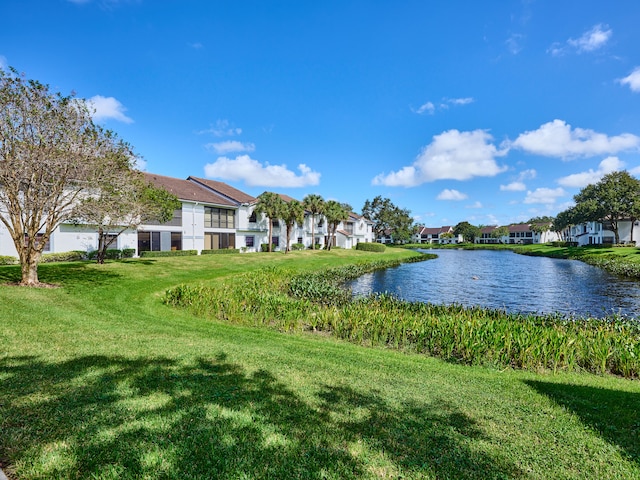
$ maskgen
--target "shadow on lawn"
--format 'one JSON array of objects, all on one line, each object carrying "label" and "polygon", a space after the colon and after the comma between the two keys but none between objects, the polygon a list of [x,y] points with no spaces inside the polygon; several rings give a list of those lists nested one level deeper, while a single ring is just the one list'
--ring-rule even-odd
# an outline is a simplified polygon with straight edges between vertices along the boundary
[{"label": "shadow on lawn", "polygon": [[[71,284],[81,284],[104,285],[115,282],[120,276],[112,271],[108,271],[98,268],[93,268],[95,263],[89,262],[62,262],[60,263],[43,263],[38,266],[38,275],[39,281],[43,283],[63,286],[67,286]],[[21,278],[21,267],[18,265],[0,267],[0,284],[14,284],[20,282]]]},{"label": "shadow on lawn", "polygon": [[540,393],[545,395],[562,407],[576,414],[584,424],[590,427],[608,442],[621,448],[630,460],[640,465],[640,393],[629,392],[558,383],[537,381],[526,381],[525,383]]},{"label": "shadow on lawn", "polygon": [[[345,478],[373,477],[502,478],[523,476],[516,467],[503,459],[479,453],[471,444],[484,436],[471,419],[444,402],[391,406],[374,393],[361,393],[346,387],[325,386],[310,405],[265,370],[249,373],[220,354],[217,358],[193,360],[190,364],[168,359],[131,359],[88,355],[56,364],[31,357],[10,357],[0,360],[0,387],[4,395],[0,403],[0,457],[9,460],[19,477],[74,478]],[[392,466],[375,466],[382,457]]]}]

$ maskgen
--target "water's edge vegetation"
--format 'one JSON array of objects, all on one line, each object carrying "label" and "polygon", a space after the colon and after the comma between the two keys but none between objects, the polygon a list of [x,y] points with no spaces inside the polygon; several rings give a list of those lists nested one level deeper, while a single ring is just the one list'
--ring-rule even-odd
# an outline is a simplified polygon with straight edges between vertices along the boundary
[{"label": "water's edge vegetation", "polygon": [[[567,319],[558,315],[511,314],[500,310],[402,301],[391,295],[376,295],[354,299],[349,291],[341,287],[344,282],[375,270],[399,265],[400,260],[386,260],[322,269],[313,273],[297,274],[284,267],[269,266],[213,284],[181,284],[166,291],[163,300],[165,304],[185,308],[198,316],[237,324],[267,327],[289,332],[325,332],[360,345],[389,347],[471,365],[485,365],[500,368],[517,368],[535,371],[585,371],[603,374],[608,373],[636,379],[640,376],[640,325],[616,316],[606,319]],[[403,261],[420,261],[430,259],[435,255],[421,254]]]}]

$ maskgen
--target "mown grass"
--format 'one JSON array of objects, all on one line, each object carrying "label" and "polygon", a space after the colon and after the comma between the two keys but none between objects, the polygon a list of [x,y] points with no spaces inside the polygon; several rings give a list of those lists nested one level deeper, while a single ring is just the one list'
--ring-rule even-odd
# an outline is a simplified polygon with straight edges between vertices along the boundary
[{"label": "mown grass", "polygon": [[[42,290],[0,285],[0,458],[7,473],[20,479],[45,478],[236,478],[640,478],[640,384],[614,377],[570,373],[546,374],[463,366],[419,355],[409,355],[386,349],[364,348],[321,335],[284,335],[276,331],[209,320],[162,304],[163,292],[179,283],[217,285],[264,267],[287,268],[293,275],[379,259],[405,259],[412,253],[394,250],[382,254],[334,250],[329,251],[126,260],[100,266],[87,263],[47,264],[40,269],[41,281],[60,284],[60,288]],[[19,278],[18,268],[0,267],[0,281],[13,282]]]}]

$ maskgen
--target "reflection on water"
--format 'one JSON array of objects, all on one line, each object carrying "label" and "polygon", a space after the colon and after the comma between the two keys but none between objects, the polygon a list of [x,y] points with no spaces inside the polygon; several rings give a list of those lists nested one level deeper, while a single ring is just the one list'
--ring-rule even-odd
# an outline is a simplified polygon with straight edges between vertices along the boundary
[{"label": "reflection on water", "polygon": [[438,304],[458,304],[502,309],[511,312],[548,313],[558,312],[565,315],[603,317],[614,313],[636,318],[640,317],[640,282],[616,277],[602,270],[579,261],[524,256],[508,251],[479,250],[473,251],[461,250],[430,250],[438,255],[438,259],[402,265],[395,268],[370,273],[348,284],[356,295],[387,292],[395,294],[404,300],[428,302]]}]

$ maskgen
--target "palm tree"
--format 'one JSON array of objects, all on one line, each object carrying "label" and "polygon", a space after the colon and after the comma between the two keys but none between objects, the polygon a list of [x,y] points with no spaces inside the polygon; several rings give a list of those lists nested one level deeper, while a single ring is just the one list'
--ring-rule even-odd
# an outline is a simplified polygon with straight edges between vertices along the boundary
[{"label": "palm tree", "polygon": [[315,194],[310,194],[305,196],[303,200],[303,204],[305,209],[310,212],[312,220],[311,226],[312,236],[312,249],[316,250],[315,249],[315,223],[316,215],[322,214],[325,206],[325,202],[322,196]]},{"label": "palm tree", "polygon": [[258,196],[258,201],[254,210],[258,214],[264,214],[269,219],[268,242],[268,251],[272,253],[272,240],[273,220],[281,217],[285,204],[281,197],[275,193],[271,192],[265,192]]},{"label": "palm tree", "polygon": [[328,228],[328,239],[327,250],[330,250],[338,226],[341,221],[348,219],[349,215],[353,208],[348,204],[339,202],[332,200],[328,200],[325,205],[324,214],[327,220]]},{"label": "palm tree", "polygon": [[291,232],[295,223],[301,226],[304,221],[304,214],[305,210],[303,204],[296,200],[292,200],[285,204],[281,214],[286,226],[286,240],[285,255],[290,249],[290,240]]}]

